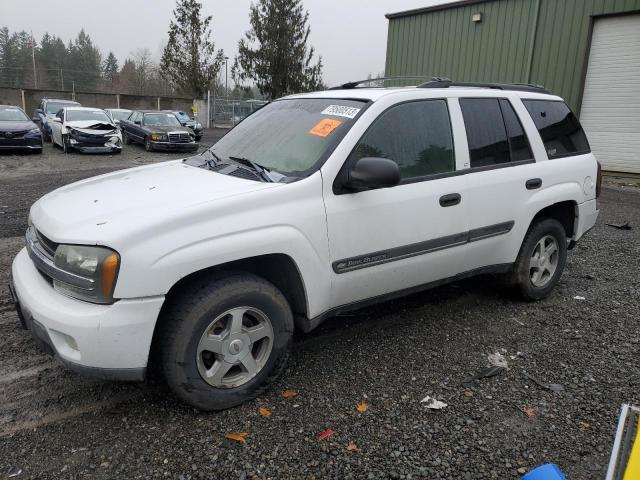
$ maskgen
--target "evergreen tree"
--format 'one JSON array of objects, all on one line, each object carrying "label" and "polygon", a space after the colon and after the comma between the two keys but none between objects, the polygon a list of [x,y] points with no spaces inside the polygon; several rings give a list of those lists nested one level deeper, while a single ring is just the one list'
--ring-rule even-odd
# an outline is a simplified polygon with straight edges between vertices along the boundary
[{"label": "evergreen tree", "polygon": [[198,97],[202,97],[211,83],[216,77],[224,57],[223,50],[215,51],[215,46],[211,38],[210,24],[213,17],[203,17],[201,12],[202,6],[197,0],[177,0],[177,4],[173,14],[175,18],[170,22],[168,42],[164,50],[161,61],[161,75],[180,91]]},{"label": "evergreen tree", "polygon": [[107,57],[102,66],[103,71],[103,75],[105,79],[113,83],[116,78],[118,74],[119,68],[117,60],[113,52],[109,52]]},{"label": "evergreen tree", "polygon": [[258,4],[252,4],[250,8],[250,19],[251,29],[245,33],[245,37],[239,41],[238,52],[231,75],[238,80],[253,80],[262,94],[271,100],[287,94],[315,90],[322,86],[322,61],[321,57],[314,63],[314,48],[307,45],[310,29],[308,25],[309,15],[304,9],[301,0],[258,0]]},{"label": "evergreen tree", "polygon": [[76,84],[76,89],[91,90],[95,89],[97,82],[101,78],[102,68],[102,60],[100,52],[93,44],[91,38],[82,29],[74,42],[70,47],[69,69]]}]

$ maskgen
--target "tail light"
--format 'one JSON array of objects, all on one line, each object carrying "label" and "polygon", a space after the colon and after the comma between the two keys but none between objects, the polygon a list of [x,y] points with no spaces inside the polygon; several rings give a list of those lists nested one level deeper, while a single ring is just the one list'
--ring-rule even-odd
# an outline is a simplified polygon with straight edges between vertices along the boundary
[{"label": "tail light", "polygon": [[599,161],[597,161],[597,169],[596,190],[596,199],[600,196],[602,188],[602,167]]}]

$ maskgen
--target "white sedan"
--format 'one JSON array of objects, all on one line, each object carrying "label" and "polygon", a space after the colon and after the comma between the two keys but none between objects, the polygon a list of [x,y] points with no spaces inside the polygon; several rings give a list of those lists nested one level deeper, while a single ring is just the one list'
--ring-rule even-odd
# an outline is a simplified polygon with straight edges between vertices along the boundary
[{"label": "white sedan", "polygon": [[103,110],[94,108],[78,107],[68,107],[60,110],[52,120],[52,143],[61,147],[66,153],[73,149],[88,153],[119,153],[122,149],[122,136],[117,126]]}]

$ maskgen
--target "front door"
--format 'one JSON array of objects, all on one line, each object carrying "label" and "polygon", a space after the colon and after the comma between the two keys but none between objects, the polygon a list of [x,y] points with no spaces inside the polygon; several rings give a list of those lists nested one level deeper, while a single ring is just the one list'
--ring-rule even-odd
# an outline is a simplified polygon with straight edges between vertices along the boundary
[{"label": "front door", "polygon": [[384,157],[394,160],[400,167],[401,183],[394,187],[354,193],[343,191],[330,179],[325,179],[324,193],[327,216],[332,275],[332,306],[339,306],[406,289],[456,275],[461,271],[467,235],[465,192],[462,187],[464,180],[455,174],[456,158],[447,99],[426,99],[407,102],[393,106],[380,114],[360,140],[342,168],[349,168],[361,157]]}]

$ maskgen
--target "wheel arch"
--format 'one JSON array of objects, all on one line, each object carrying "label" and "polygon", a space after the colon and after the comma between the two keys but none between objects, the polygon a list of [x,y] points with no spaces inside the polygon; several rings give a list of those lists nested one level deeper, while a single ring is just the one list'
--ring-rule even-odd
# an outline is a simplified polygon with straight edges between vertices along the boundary
[{"label": "wheel arch", "polygon": [[529,228],[542,218],[552,218],[560,222],[563,227],[568,238],[573,238],[575,233],[578,220],[578,205],[576,201],[572,200],[567,200],[551,204],[541,209],[535,214],[530,223]]},{"label": "wheel arch", "polygon": [[295,318],[308,318],[308,298],[302,275],[295,261],[288,255],[281,253],[272,253],[232,261],[209,267],[193,272],[177,281],[166,294],[163,309],[177,299],[187,286],[196,281],[211,278],[216,278],[227,273],[236,272],[251,273],[272,283],[283,293],[290,306]]}]

